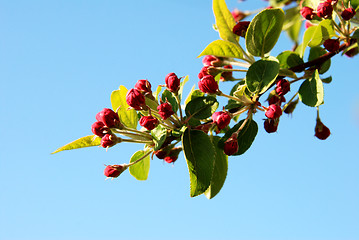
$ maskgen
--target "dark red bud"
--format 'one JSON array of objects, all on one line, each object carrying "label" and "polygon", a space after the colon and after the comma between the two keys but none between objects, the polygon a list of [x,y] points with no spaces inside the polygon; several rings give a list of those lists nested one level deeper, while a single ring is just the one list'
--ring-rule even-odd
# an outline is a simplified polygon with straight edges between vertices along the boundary
[{"label": "dark red bud", "polygon": [[111,147],[118,143],[118,138],[114,135],[110,134],[106,134],[104,135],[106,136],[102,137],[101,141],[101,145],[104,149],[105,148]]},{"label": "dark red bud", "polygon": [[205,75],[198,83],[199,89],[204,93],[214,94],[215,93],[218,91],[218,85],[213,76],[209,75]]},{"label": "dark red bud", "polygon": [[142,108],[145,104],[145,98],[141,93],[141,92],[136,89],[130,89],[127,94],[126,97],[126,101],[128,105],[136,110],[141,110]]},{"label": "dark red bud", "polygon": [[271,133],[276,132],[278,127],[279,119],[266,119],[264,122],[264,128],[267,133]]},{"label": "dark red bud", "polygon": [[163,159],[167,156],[168,152],[162,149],[158,150],[153,153],[155,154],[157,158],[162,159]]},{"label": "dark red bud", "polygon": [[91,127],[92,132],[96,135],[102,138],[106,133],[107,128],[108,129],[102,122],[98,121],[94,123],[93,123]]},{"label": "dark red bud", "polygon": [[284,79],[281,79],[277,82],[276,87],[276,92],[279,96],[283,96],[284,95],[288,92],[290,91],[290,84],[288,80]]},{"label": "dark red bud", "polygon": [[141,79],[143,80],[138,80],[137,83],[136,83],[134,88],[139,91],[143,93],[150,93],[152,92],[151,87],[151,85],[149,81],[147,80]]},{"label": "dark red bud", "polygon": [[326,50],[328,50],[330,52],[335,52],[339,50],[340,45],[340,41],[337,39],[328,39],[326,40],[325,40],[323,44]]},{"label": "dark red bud", "polygon": [[212,114],[212,119],[213,121],[217,126],[219,130],[223,129],[228,126],[231,120],[231,117],[227,112],[223,111],[219,111],[221,112],[216,112]]},{"label": "dark red bud", "polygon": [[104,171],[104,175],[107,177],[117,178],[123,171],[127,169],[128,168],[122,165],[107,165]]},{"label": "dark red bud", "polygon": [[272,119],[279,118],[282,114],[282,110],[280,106],[273,104],[268,107],[268,110],[266,110],[265,115],[266,117]]},{"label": "dark red bud", "polygon": [[224,146],[224,153],[229,156],[234,154],[238,152],[239,147],[237,137],[232,135],[230,138],[225,141]]},{"label": "dark red bud", "polygon": [[150,131],[154,129],[158,124],[159,123],[158,119],[152,116],[142,116],[140,120],[139,121],[140,126],[145,127],[146,129]]},{"label": "dark red bud", "polygon": [[96,114],[96,120],[103,123],[105,125],[110,128],[117,127],[120,125],[120,122],[118,114],[113,111],[113,110],[108,108],[104,108],[102,111]]},{"label": "dark red bud", "polygon": [[[233,77],[233,72],[231,71],[229,72],[222,72],[221,75],[220,80],[222,81],[231,80]],[[226,65],[224,66],[223,67],[223,68],[228,69],[232,69],[234,68],[230,65]]]},{"label": "dark red bud", "polygon": [[245,36],[250,23],[250,21],[241,21],[243,22],[238,22],[233,28],[233,33],[244,38]]},{"label": "dark red bud", "polygon": [[330,135],[331,134],[329,128],[324,125],[321,121],[322,120],[318,119],[317,120],[315,128],[315,135],[318,139],[323,140],[327,139]]},{"label": "dark red bud", "polygon": [[178,156],[167,156],[164,158],[164,162],[165,161],[168,163],[174,163],[178,158]]},{"label": "dark red bud", "polygon": [[356,14],[356,13],[355,9],[351,8],[346,8],[341,14],[342,18],[347,21],[348,20],[349,20],[355,16]]},{"label": "dark red bud", "polygon": [[166,86],[169,91],[174,92],[178,92],[178,91],[180,87],[180,80],[175,73],[170,73],[166,75],[165,80]]},{"label": "dark red bud", "polygon": [[332,16],[333,8],[331,4],[331,2],[322,2],[321,4],[320,2],[317,8],[317,16],[323,18],[330,18]]},{"label": "dark red bud", "polygon": [[173,109],[172,111],[172,107],[169,103],[165,102],[167,103],[163,103],[157,107],[158,112],[162,119],[166,120],[169,117],[173,114],[174,114]]},{"label": "dark red bud", "polygon": [[314,16],[313,9],[309,7],[303,7],[300,11],[300,13],[304,18],[308,20],[312,20]]},{"label": "dark red bud", "polygon": [[283,102],[286,102],[286,100],[284,96],[279,96],[275,94],[270,96],[269,95],[268,101],[269,105],[275,104],[280,106]]}]

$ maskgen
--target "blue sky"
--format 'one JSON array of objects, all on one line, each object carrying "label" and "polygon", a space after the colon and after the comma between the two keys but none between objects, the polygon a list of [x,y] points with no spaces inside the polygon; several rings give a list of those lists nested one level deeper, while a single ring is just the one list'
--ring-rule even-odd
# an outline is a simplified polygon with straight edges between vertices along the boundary
[{"label": "blue sky", "polygon": [[[0,240],[43,240],[142,239],[184,239],[303,240],[354,240],[359,239],[359,166],[357,153],[359,130],[359,83],[357,74],[358,58],[334,57],[330,72],[334,82],[325,86],[325,105],[321,107],[321,118],[333,133],[325,142],[314,138],[316,110],[300,104],[292,116],[282,116],[277,134],[267,134],[262,127],[264,115],[259,114],[255,117],[260,129],[252,148],[242,156],[230,158],[227,180],[220,194],[210,201],[203,196],[190,199],[188,170],[183,156],[173,166],[155,158],[151,163],[149,179],[143,182],[136,181],[127,171],[116,180],[106,180],[103,174],[104,164],[127,163],[132,154],[143,146],[122,144],[107,151],[97,147],[65,152],[54,155],[49,154],[59,147],[77,138],[91,134],[90,127],[95,120],[95,114],[105,107],[110,107],[110,93],[121,85],[132,88],[138,79],[147,79],[154,85],[163,84],[166,73],[175,72],[180,76],[189,75],[190,80],[185,89],[186,94],[198,80],[197,75],[203,65],[196,57],[208,43],[219,38],[212,28],[214,21],[210,1],[55,1],[0,1],[0,80],[0,107],[1,111],[0,126]],[[258,0],[241,2],[226,0],[230,8],[253,9],[266,6],[266,2]],[[273,49],[273,56],[292,47],[288,39],[284,34],[280,39],[280,46]],[[224,83],[220,88],[229,91],[231,84]]]}]

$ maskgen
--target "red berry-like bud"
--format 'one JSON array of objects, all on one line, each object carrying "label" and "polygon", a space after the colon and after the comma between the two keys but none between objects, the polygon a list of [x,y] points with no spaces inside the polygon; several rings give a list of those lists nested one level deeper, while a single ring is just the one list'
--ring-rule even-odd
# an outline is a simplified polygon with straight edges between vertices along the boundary
[{"label": "red berry-like bud", "polygon": [[314,16],[313,10],[314,11],[312,8],[308,7],[304,6],[306,7],[304,7],[300,10],[300,14],[306,19],[308,20],[312,20]]},{"label": "red berry-like bud", "polygon": [[278,127],[279,119],[266,119],[264,122],[264,128],[267,133],[271,133],[276,132]]},{"label": "red berry-like bud", "polygon": [[172,92],[178,92],[178,91],[180,87],[180,80],[175,73],[170,73],[165,77],[165,81],[167,89]]},{"label": "red berry-like bud", "polygon": [[231,120],[231,116],[225,111],[219,111],[221,112],[216,112],[212,114],[212,119],[213,121],[217,126],[219,130],[223,129],[227,126],[228,126]]},{"label": "red berry-like bud", "polygon": [[127,169],[127,167],[123,165],[107,165],[104,171],[104,175],[107,177],[117,178],[121,173]]},{"label": "red berry-like bud", "polygon": [[179,153],[183,150],[182,149],[181,147],[175,147],[177,148],[173,148],[169,151],[168,156],[165,157],[164,160],[165,161],[168,163],[174,163],[178,158]]},{"label": "red berry-like bud", "polygon": [[288,80],[284,79],[280,79],[277,83],[276,89],[276,93],[280,96],[282,96],[286,94],[286,93],[290,91],[290,84]]},{"label": "red berry-like bud", "polygon": [[216,57],[217,56],[210,55],[206,55],[202,60],[202,62],[204,66],[216,66],[214,67],[222,66],[223,64],[222,60]]},{"label": "red berry-like bud", "polygon": [[141,92],[136,89],[130,89],[127,94],[126,97],[126,101],[128,105],[136,110],[141,110],[142,108],[145,104],[145,98],[141,93]]},{"label": "red berry-like bud", "polygon": [[146,129],[150,131],[154,129],[158,124],[158,119],[152,116],[142,116],[140,120],[139,121],[140,126],[142,126],[146,128]]},{"label": "red berry-like bud", "polygon": [[330,18],[332,16],[333,8],[331,4],[331,2],[322,2],[321,4],[320,2],[317,8],[317,16],[323,18]]},{"label": "red berry-like bud", "polygon": [[151,87],[151,85],[149,81],[147,80],[141,79],[143,80],[138,80],[137,83],[136,83],[134,88],[139,91],[143,93],[150,93],[152,92]]},{"label": "red berry-like bud", "polygon": [[244,38],[245,36],[250,23],[250,21],[241,21],[243,22],[238,22],[233,28],[233,33]]},{"label": "red berry-like bud", "polygon": [[234,9],[231,13],[235,21],[237,22],[243,19],[248,15],[246,14],[245,13],[241,11],[236,8],[237,9]]},{"label": "red berry-like bud", "polygon": [[351,8],[346,8],[341,14],[342,18],[345,20],[349,20],[355,16],[356,14],[356,13],[355,9]]},{"label": "red berry-like bud", "polygon": [[229,156],[234,154],[238,152],[239,147],[237,137],[232,135],[230,138],[225,141],[224,146],[224,153]]},{"label": "red berry-like bud", "polygon": [[162,159],[163,159],[167,156],[168,152],[162,149],[158,150],[153,153],[155,154],[157,158]]},{"label": "red berry-like bud", "polygon": [[114,135],[110,134],[106,134],[104,135],[106,136],[102,137],[101,142],[101,146],[104,148],[112,147],[113,146],[119,142],[119,139]]},{"label": "red berry-like bud", "polygon": [[218,85],[213,76],[209,75],[205,75],[198,83],[199,89],[204,93],[214,94],[215,93],[218,91]]},{"label": "red berry-like bud", "polygon": [[93,123],[91,127],[92,132],[96,135],[102,138],[106,133],[107,127],[104,125],[105,124],[99,121],[98,121],[94,123]]},{"label": "red berry-like bud", "polygon": [[282,110],[280,106],[273,104],[269,106],[267,111],[265,112],[265,116],[268,118],[272,119],[279,118],[282,114]]},{"label": "red berry-like bud", "polygon": [[269,105],[275,104],[280,106],[283,102],[286,102],[286,100],[284,96],[279,96],[275,94],[270,96],[269,95],[268,101]]},{"label": "red berry-like bud", "polygon": [[103,123],[105,125],[110,128],[117,127],[121,124],[119,118],[118,114],[113,111],[113,110],[108,108],[104,108],[102,111],[96,114],[96,120]]},{"label": "red berry-like bud", "polygon": [[[220,80],[222,81],[231,80],[233,77],[233,72],[231,71],[227,72],[222,72],[221,75]],[[223,68],[228,69],[232,69],[234,68],[230,65],[226,65],[224,66],[223,67]]]},{"label": "red berry-like bud", "polygon": [[325,40],[323,44],[326,50],[328,50],[330,52],[334,52],[338,51],[338,50],[340,46],[340,41],[337,39],[329,39]]},{"label": "red berry-like bud", "polygon": [[330,135],[331,134],[329,128],[324,125],[319,118],[318,120],[317,118],[315,129],[315,135],[318,139],[323,140],[327,139]]},{"label": "red berry-like bud", "polygon": [[168,163],[174,163],[178,158],[178,156],[167,156],[164,158],[164,162],[165,161]]},{"label": "red berry-like bud", "polygon": [[169,103],[165,102],[167,103],[163,103],[157,107],[158,112],[161,117],[161,118],[165,120],[173,114],[174,114],[172,107]]}]

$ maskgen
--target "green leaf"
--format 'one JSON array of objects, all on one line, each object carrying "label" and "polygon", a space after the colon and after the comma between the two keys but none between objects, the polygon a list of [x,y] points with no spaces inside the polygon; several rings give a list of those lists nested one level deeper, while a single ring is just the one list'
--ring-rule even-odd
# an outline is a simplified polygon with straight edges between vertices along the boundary
[{"label": "green leaf", "polygon": [[163,91],[162,96],[162,101],[164,102],[168,101],[171,105],[172,106],[172,110],[176,113],[178,109],[178,107],[179,107],[176,99],[172,92],[171,92],[166,89],[166,90]]},{"label": "green leaf", "polygon": [[213,0],[213,10],[215,18],[217,28],[221,39],[235,43],[239,42],[239,36],[235,35],[232,30],[236,23],[224,0]]},{"label": "green leaf", "polygon": [[329,77],[321,79],[323,83],[324,83],[328,84],[332,82],[332,76],[329,76]]},{"label": "green leaf", "polygon": [[218,142],[221,138],[217,136],[211,136],[211,141],[214,147],[216,153],[215,154],[214,165],[213,172],[209,188],[204,193],[207,198],[210,199],[216,196],[220,191],[224,184],[227,175],[228,167],[228,156],[224,153],[222,149],[218,148]]},{"label": "green leaf", "polygon": [[53,152],[51,153],[53,154],[66,150],[70,150],[87,147],[95,146],[99,146],[101,143],[101,138],[94,135],[89,135],[91,136],[86,136],[78,139],[59,148]]},{"label": "green leaf", "polygon": [[195,90],[195,86],[194,84],[190,91],[186,99],[185,100],[185,105],[194,98],[196,97],[203,96],[204,96],[204,93],[197,89],[198,90]]},{"label": "green leaf", "polygon": [[309,7],[313,9],[317,9],[318,4],[319,6],[320,0],[303,0],[302,4],[303,8],[305,6]]},{"label": "green leaf", "polygon": [[204,97],[199,97],[195,98],[189,102],[186,106],[185,110],[187,117],[188,117],[192,116],[193,118],[200,119],[205,119],[211,116],[215,111],[218,107],[218,103],[215,97],[209,96],[202,96]]},{"label": "green leaf", "polygon": [[164,126],[160,125],[158,125],[155,129],[151,130],[151,135],[155,143],[154,151],[155,151],[159,150],[166,139],[167,135],[167,130]]},{"label": "green leaf", "polygon": [[249,26],[245,37],[246,43],[246,47],[249,53],[253,55],[262,57],[272,49],[275,45],[281,33],[284,20],[284,14],[283,10],[274,8],[272,9],[266,9],[262,11],[254,17]]},{"label": "green leaf", "polygon": [[298,47],[296,51],[297,52],[299,53],[301,58],[303,58],[305,51],[306,47],[307,49],[308,44],[312,38],[313,35],[316,30],[317,26],[310,26],[305,32],[303,38],[302,44],[300,46],[302,47]]},{"label": "green leaf", "polygon": [[246,77],[246,82],[248,90],[253,93],[258,93],[260,94],[266,91],[271,85],[275,81],[279,71],[279,63],[277,59],[273,57],[269,59],[262,59],[257,61],[250,66],[247,72]]},{"label": "green leaf", "polygon": [[239,58],[243,58],[243,54],[242,51],[238,45],[238,44],[231,42],[223,40],[215,40],[206,47],[198,57],[200,57],[206,55],[213,55],[219,57]]},{"label": "green leaf", "polygon": [[180,100],[182,99],[182,95],[184,86],[189,80],[189,76],[187,75],[180,84],[180,88],[178,92],[178,95]]},{"label": "green leaf", "polygon": [[285,18],[283,28],[287,33],[290,39],[296,43],[298,43],[298,39],[300,32],[302,24],[301,18],[300,11],[298,6],[285,10]]},{"label": "green leaf", "polygon": [[299,89],[299,99],[306,105],[312,107],[316,107],[322,104],[324,100],[324,93],[323,84],[319,76],[318,70],[316,70],[313,74],[312,78],[305,80],[301,85]]},{"label": "green leaf", "polygon": [[359,29],[356,29],[353,34],[352,37],[352,38],[357,39],[359,39]]},{"label": "green leaf", "polygon": [[318,26],[316,28],[313,34],[309,43],[308,44],[309,47],[313,47],[321,45],[324,41],[332,37],[336,36],[334,29],[333,23],[332,19],[324,19],[326,20],[322,20]]},{"label": "green leaf", "polygon": [[[239,147],[238,151],[233,155],[240,155],[244,153],[249,149],[253,142],[256,136],[258,131],[258,127],[257,123],[253,120],[249,120],[245,125],[243,129],[239,132],[238,137],[238,143]],[[226,140],[231,137],[231,135],[239,129],[245,120],[242,120],[238,123],[232,128],[226,132],[225,136],[222,137],[218,143],[218,147],[222,149],[224,149],[224,144]]]},{"label": "green leaf", "polygon": [[158,97],[162,89],[162,88],[159,84],[158,86],[155,93],[155,98],[158,102]]},{"label": "green leaf", "polygon": [[[310,49],[309,58],[308,56],[308,61],[311,61],[327,53],[328,52],[324,49],[320,47],[314,47]],[[322,74],[328,71],[331,65],[331,61],[329,58],[328,60],[324,62],[320,67],[319,65],[319,74]]]},{"label": "green leaf", "polygon": [[[138,180],[147,180],[149,172],[150,166],[150,155],[149,155],[144,158],[144,159],[137,163],[129,167],[129,170],[130,174]],[[141,150],[140,150],[135,153],[132,156],[130,160],[130,163],[137,161],[145,155],[145,151]]]},{"label": "green leaf", "polygon": [[159,104],[158,103],[158,102],[152,99],[147,96],[145,98],[145,104],[151,109],[157,111],[157,108]]},{"label": "green leaf", "polygon": [[280,68],[287,69],[304,63],[303,59],[299,56],[299,54],[288,50],[281,53],[277,56],[277,58],[280,64]]},{"label": "green leaf", "polygon": [[133,109],[129,109],[128,110],[129,106],[126,101],[126,95],[128,91],[122,84],[119,89],[112,92],[111,96],[111,100],[112,108],[116,111],[119,107],[118,114],[119,116],[121,121],[126,127],[133,128],[135,129],[137,126],[138,120],[136,111]]},{"label": "green leaf", "polygon": [[210,185],[212,176],[215,158],[215,151],[209,136],[202,131],[196,130],[191,130],[187,128],[182,136],[182,141],[184,154],[186,159],[189,171],[190,177],[190,196],[193,197],[197,196],[203,193],[207,190]]}]

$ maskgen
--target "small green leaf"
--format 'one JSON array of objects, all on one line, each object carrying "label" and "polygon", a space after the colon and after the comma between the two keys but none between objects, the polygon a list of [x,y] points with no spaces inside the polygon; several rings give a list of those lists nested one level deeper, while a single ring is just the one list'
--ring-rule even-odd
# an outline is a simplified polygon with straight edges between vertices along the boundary
[{"label": "small green leaf", "polygon": [[262,57],[272,49],[275,45],[281,33],[284,20],[284,13],[282,9],[276,8],[271,9],[266,9],[262,11],[254,17],[249,26],[245,37],[246,43],[246,47],[249,53],[253,55]]},{"label": "small green leaf", "polygon": [[186,99],[185,100],[185,104],[186,104],[194,98],[196,97],[203,96],[204,96],[204,93],[197,89],[198,90],[195,90],[195,86],[194,84],[190,91]]},{"label": "small green leaf", "polygon": [[292,67],[297,66],[304,63],[303,59],[299,56],[299,54],[288,50],[281,53],[277,56],[277,58],[280,64],[280,68],[287,69],[291,68]]},{"label": "small green leaf", "polygon": [[203,193],[207,190],[210,185],[213,171],[214,163],[216,157],[214,148],[209,136],[202,131],[196,130],[191,130],[187,128],[182,136],[182,141],[184,154],[186,159],[189,171],[190,177],[190,196],[193,197],[197,196]]},{"label": "small green leaf", "polygon": [[235,43],[239,42],[239,36],[235,35],[232,30],[236,23],[224,0],[213,0],[213,10],[215,18],[216,23],[216,27],[218,30],[221,39]]},{"label": "small green leaf", "polygon": [[180,88],[178,92],[178,95],[180,100],[182,99],[182,95],[184,86],[189,80],[189,76],[187,74],[187,77],[186,75],[180,84]]},{"label": "small green leaf", "polygon": [[128,110],[129,106],[126,101],[126,95],[128,91],[122,84],[119,89],[112,92],[111,96],[111,100],[112,108],[116,111],[119,107],[118,114],[122,123],[126,126],[135,129],[137,126],[138,120],[136,111],[133,109],[129,109]]},{"label": "small green leaf", "polygon": [[359,39],[359,29],[356,29],[353,34],[352,37],[352,38],[357,39]]},{"label": "small green leaf", "polygon": [[303,8],[305,6],[309,7],[313,9],[316,9],[320,2],[320,0],[303,0],[302,3]]},{"label": "small green leaf", "polygon": [[155,143],[154,151],[156,151],[160,149],[165,140],[167,136],[167,129],[161,125],[158,125],[156,128],[151,131],[151,135]]},{"label": "small green leaf", "polygon": [[324,100],[324,93],[323,84],[319,76],[318,70],[316,70],[313,74],[312,78],[305,80],[301,85],[299,89],[299,99],[306,105],[312,107],[316,107],[322,104]]},{"label": "small green leaf", "polygon": [[179,107],[176,99],[172,92],[171,92],[166,89],[166,90],[163,91],[162,96],[162,101],[164,102],[168,101],[171,105],[172,106],[172,110],[176,113],[178,111],[178,107]]},{"label": "small green leaf", "polygon": [[209,96],[205,96],[201,97],[197,97],[190,101],[186,106],[185,110],[187,117],[193,116],[192,117],[200,120],[205,119],[211,116],[215,111],[218,107],[218,103],[215,97]]},{"label": "small green leaf", "polygon": [[332,37],[336,36],[334,29],[333,22],[333,20],[331,19],[324,19],[326,20],[322,20],[318,26],[316,28],[313,34],[309,43],[308,42],[308,46],[313,47],[321,45],[324,41]]},{"label": "small green leaf", "polygon": [[277,59],[273,57],[269,59],[262,59],[257,61],[250,66],[247,72],[246,77],[246,82],[248,90],[253,93],[260,93],[258,94],[265,92],[271,85],[275,81],[279,71],[279,63]]},{"label": "small green leaf", "polygon": [[[144,159],[137,163],[129,167],[129,170],[130,174],[138,180],[147,180],[149,172],[150,166],[150,155],[149,155],[144,158]],[[132,156],[130,160],[130,163],[134,162],[141,158],[145,155],[145,151],[141,150],[140,150],[135,153]]]},{"label": "small green leaf", "polygon": [[157,108],[159,104],[158,103],[158,102],[146,96],[145,99],[145,104],[151,109],[157,111]]},{"label": "small green leaf", "polygon": [[299,53],[301,58],[303,58],[305,51],[308,45],[308,44],[312,38],[313,35],[316,30],[317,26],[310,26],[305,32],[303,38],[302,44],[300,46],[302,47],[298,47],[296,51],[297,52]]},{"label": "small green leaf", "polygon": [[[309,54],[308,61],[311,61],[318,58],[319,57],[327,53],[328,52],[324,49],[320,47],[312,47]],[[323,63],[318,69],[319,69],[319,74],[322,74],[328,71],[331,65],[331,60],[329,59]]]},{"label": "small green leaf", "polygon": [[323,83],[324,83],[328,84],[332,82],[332,76],[329,76],[329,77],[321,79]]},{"label": "small green leaf", "polygon": [[290,38],[290,39],[296,43],[298,43],[298,39],[300,32],[302,24],[301,18],[300,11],[298,6],[295,6],[295,7],[288,9],[285,12],[285,18],[283,26],[283,30],[285,30]]},{"label": "small green leaf", "polygon": [[101,138],[94,135],[89,135],[91,136],[86,136],[78,139],[74,141],[59,148],[53,152],[51,153],[53,154],[66,150],[70,150],[87,147],[95,146],[99,146],[101,143]]},{"label": "small green leaf", "polygon": [[158,102],[158,97],[162,89],[161,85],[158,85],[158,86],[155,93],[155,98]]},{"label": "small green leaf", "polygon": [[218,142],[221,138],[217,136],[211,136],[211,140],[214,147],[216,153],[215,156],[213,172],[210,185],[209,187],[204,194],[209,199],[210,199],[216,196],[220,191],[224,184],[227,175],[228,167],[228,156],[224,153],[222,149],[218,148]]},{"label": "small green leaf", "polygon": [[238,44],[231,42],[223,40],[215,40],[206,47],[198,57],[200,57],[206,55],[214,55],[220,57],[238,58],[242,58],[244,56],[243,55],[242,51],[238,45]]}]

